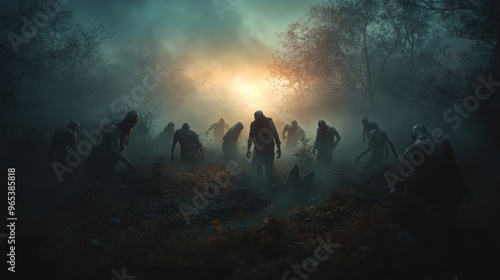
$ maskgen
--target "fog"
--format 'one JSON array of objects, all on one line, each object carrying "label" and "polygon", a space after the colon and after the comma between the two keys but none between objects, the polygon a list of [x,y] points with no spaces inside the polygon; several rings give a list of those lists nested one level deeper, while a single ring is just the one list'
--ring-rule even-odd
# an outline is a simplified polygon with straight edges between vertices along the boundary
[{"label": "fog", "polygon": [[[189,123],[193,131],[201,135],[204,142],[210,143],[210,139],[203,136],[205,130],[220,118],[224,118],[231,126],[240,121],[246,126],[239,141],[244,147],[250,123],[256,110],[263,110],[266,116],[273,118],[280,132],[285,125],[296,119],[305,130],[308,137],[314,141],[317,121],[322,119],[339,130],[342,140],[334,156],[335,160],[349,162],[363,149],[360,120],[364,116],[378,123],[394,142],[399,154],[411,143],[407,133],[414,124],[423,124],[430,128],[442,128],[449,133],[458,154],[469,155],[465,146],[484,138],[483,131],[474,131],[476,119],[464,119],[464,124],[458,131],[450,130],[450,122],[443,122],[443,111],[452,106],[453,98],[446,102],[437,102],[432,111],[422,107],[421,101],[402,102],[400,98],[389,95],[378,97],[375,107],[358,84],[340,89],[337,82],[329,86],[335,97],[321,95],[326,88],[312,85],[314,95],[290,98],[280,96],[268,81],[277,78],[268,72],[278,52],[289,53],[289,45],[283,43],[287,39],[277,35],[290,29],[288,25],[308,16],[309,8],[320,1],[276,1],[272,3],[261,1],[245,1],[224,13],[223,20],[211,1],[140,1],[116,2],[88,1],[83,2],[69,1],[61,5],[56,17],[64,11],[72,11],[71,20],[88,30],[102,22],[104,31],[101,39],[94,37],[98,45],[86,59],[100,61],[80,65],[72,72],[66,68],[36,75],[37,85],[25,89],[33,92],[20,97],[11,104],[4,103],[11,111],[1,124],[12,127],[12,137],[19,137],[25,131],[35,134],[39,147],[47,147],[54,130],[63,127],[72,119],[79,121],[83,130],[99,129],[99,122],[106,118],[118,122],[127,110],[137,110],[142,117],[134,138],[144,137],[154,139],[168,122],[173,121],[178,129],[184,123]],[[6,8],[3,12],[6,22],[2,35],[16,30],[15,19],[24,16],[28,17],[42,8],[36,4],[16,6],[10,1],[3,1]],[[144,86],[144,78],[150,74],[145,68],[156,70],[165,66],[157,85],[131,106],[123,101],[123,96],[131,96],[137,86]],[[451,48],[453,57],[450,63],[459,64],[459,51],[467,50],[467,40],[443,36],[443,44]],[[19,46],[20,53],[13,55],[18,58],[36,53],[39,43],[36,37],[25,44]],[[142,142],[132,138],[130,145],[138,152]],[[7,41],[5,52],[6,58],[11,51]],[[412,79],[408,76],[400,76],[399,81]],[[280,11],[281,16],[275,16],[275,11]]]},{"label": "fog", "polygon": [[[9,172],[9,182],[15,179],[15,192],[9,183],[9,204],[19,216],[17,231],[17,253],[18,269],[59,278],[110,279],[121,268],[144,280],[180,273],[188,279],[300,279],[285,276],[303,259],[302,268],[311,274],[321,262],[306,263],[320,239],[326,237],[336,252],[311,279],[355,279],[378,278],[467,279],[478,278],[476,272],[497,261],[489,256],[498,244],[496,227],[500,213],[499,166],[500,74],[499,1],[345,0],[149,0],[27,1],[0,0],[0,167]],[[281,141],[281,157],[274,155],[273,172],[255,175],[254,164],[272,157],[247,157],[250,126],[258,109],[273,120]],[[199,137],[205,158],[197,151],[190,159],[178,144],[171,155],[172,144],[162,132],[171,121],[178,131],[186,122]],[[320,119],[336,129],[342,139],[332,152],[332,163],[324,166],[313,151]],[[244,127],[237,141],[237,156],[223,150],[222,141],[206,131],[221,118],[231,127],[240,121]],[[377,124],[394,145],[396,156],[376,158],[375,147],[388,146],[382,133],[374,129],[372,142],[363,141],[363,117]],[[110,124],[119,124],[131,110],[140,114],[131,134],[126,124],[113,132],[122,137],[108,146],[96,144]],[[438,149],[415,164],[415,151],[423,150],[409,134],[414,125],[424,125],[428,133],[419,135]],[[289,148],[281,133],[294,121],[306,132],[296,148]],[[80,123],[75,152],[69,151],[74,141],[72,132],[62,131],[72,119]],[[48,149],[57,145],[68,166],[60,165]],[[414,222],[403,207],[423,216]],[[370,142],[373,150],[357,161]],[[318,153],[330,156],[324,146]],[[465,200],[469,190],[475,200]],[[63,134],[71,144],[62,144]],[[53,260],[62,262],[53,270]],[[414,171],[401,171],[411,165]],[[300,174],[292,173],[296,164]],[[401,179],[396,186],[393,175]]]}]

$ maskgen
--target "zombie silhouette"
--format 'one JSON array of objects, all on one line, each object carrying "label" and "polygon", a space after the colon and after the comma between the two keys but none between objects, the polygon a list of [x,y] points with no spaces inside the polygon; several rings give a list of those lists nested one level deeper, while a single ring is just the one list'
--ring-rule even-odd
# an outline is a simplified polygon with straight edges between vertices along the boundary
[{"label": "zombie silhouette", "polygon": [[256,175],[262,174],[262,167],[264,166],[266,170],[266,173],[269,179],[274,180],[274,173],[273,169],[274,157],[274,146],[277,145],[277,158],[281,158],[281,150],[280,146],[281,144],[277,130],[271,118],[265,117],[262,111],[258,110],[254,115],[255,120],[251,123],[250,128],[247,151],[247,157],[251,158],[251,153],[250,149],[253,143],[254,145],[252,162],[251,166]]},{"label": "zombie silhouette", "polygon": [[[80,129],[80,124],[73,120],[68,123],[67,128],[59,129],[54,132],[51,143],[49,149],[49,163],[53,165],[54,161],[65,166],[70,166],[74,167],[78,164],[73,157],[69,156],[68,155],[76,151],[77,136],[76,132]],[[66,162],[71,161],[73,162]]]},{"label": "zombie silhouette", "polygon": [[226,130],[229,130],[229,125],[225,123],[224,119],[222,117],[219,121],[219,122],[212,124],[206,132],[206,136],[212,130],[213,130],[213,134],[214,140],[221,141],[225,134]]},{"label": "zombie silhouette", "polygon": [[111,178],[113,177],[115,169],[119,161],[120,161],[127,165],[130,172],[135,173],[137,169],[122,153],[127,145],[133,132],[132,129],[139,120],[139,114],[134,111],[129,111],[121,122],[111,124],[102,130],[101,134],[97,143],[93,148],[85,165],[85,173],[91,177],[100,181]]},{"label": "zombie silhouette", "polygon": [[238,122],[237,124],[230,128],[223,138],[223,141],[222,148],[226,158],[226,160],[235,160],[237,157],[237,142],[241,133],[241,132],[244,128],[242,123]]},{"label": "zombie silhouette", "polygon": [[[287,149],[293,149],[297,147],[299,139],[303,138],[305,137],[305,133],[303,129],[299,126],[296,120],[293,120],[291,126],[287,124],[284,128],[282,135],[283,139],[287,139],[286,148]],[[288,137],[284,134],[288,131]]]},{"label": "zombie silhouette", "polygon": [[172,122],[170,122],[159,135],[156,140],[156,144],[159,148],[161,152],[161,154],[167,154],[170,149],[172,145],[175,132],[175,124]]},{"label": "zombie silhouette", "polygon": [[330,166],[332,162],[332,155],[333,151],[339,143],[341,138],[339,134],[335,128],[326,124],[325,120],[319,120],[318,125],[317,134],[315,144],[313,150],[314,154],[318,153],[317,159],[318,165],[322,164],[326,168]]},{"label": "zombie silhouette", "polygon": [[411,131],[411,136],[415,143],[406,149],[400,168],[402,175],[397,182],[391,194],[391,205],[394,210],[403,217],[413,219],[436,217],[438,221],[442,222],[454,215],[464,196],[470,201],[472,200],[472,195],[462,180],[457,166],[455,161],[453,149],[449,141],[443,138],[435,137],[428,134],[426,128],[421,125],[415,125]]},{"label": "zombie silhouette", "polygon": [[360,158],[370,151],[371,151],[371,155],[365,166],[367,168],[372,167],[377,164],[383,167],[384,163],[384,150],[385,152],[385,157],[388,158],[388,150],[387,145],[391,148],[394,156],[394,160],[396,160],[397,156],[395,149],[392,143],[385,132],[379,129],[378,124],[374,123],[370,123],[370,129],[368,145],[362,153],[356,158],[356,162],[358,162]]},{"label": "zombie silhouette", "polygon": [[361,122],[363,125],[363,133],[362,131],[363,138],[363,142],[367,142],[365,141],[369,140],[369,134],[371,130],[371,128],[370,128],[372,124],[373,123],[369,122],[367,117],[363,117],[363,120],[362,118]]},{"label": "zombie silhouette", "polygon": [[175,133],[171,150],[171,160],[173,161],[175,160],[174,156],[175,146],[179,142],[181,149],[181,162],[191,165],[195,164],[204,159],[204,151],[198,135],[194,132],[190,130],[190,124],[184,123],[181,129],[177,130]]}]

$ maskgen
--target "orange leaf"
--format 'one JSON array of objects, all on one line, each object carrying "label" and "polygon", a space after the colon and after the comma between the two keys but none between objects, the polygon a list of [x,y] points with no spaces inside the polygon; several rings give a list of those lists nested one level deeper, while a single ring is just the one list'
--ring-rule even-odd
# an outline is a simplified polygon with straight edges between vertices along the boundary
[{"label": "orange leaf", "polygon": [[214,225],[219,223],[222,221],[219,219],[217,219],[215,220],[211,221],[208,223]]}]

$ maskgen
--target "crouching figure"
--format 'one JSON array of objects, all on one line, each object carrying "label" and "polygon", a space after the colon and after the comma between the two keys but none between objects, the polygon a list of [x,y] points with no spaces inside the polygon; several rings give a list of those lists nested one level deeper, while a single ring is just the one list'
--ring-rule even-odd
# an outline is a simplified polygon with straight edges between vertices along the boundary
[{"label": "crouching figure", "polygon": [[460,173],[455,161],[453,149],[449,141],[444,138],[435,137],[428,134],[426,128],[421,125],[415,125],[411,131],[411,136],[415,143],[405,150],[400,169],[404,176],[395,185],[391,193],[391,207],[396,217],[414,220],[430,218],[435,217],[435,220],[444,221],[453,217],[461,204],[465,196],[470,201],[472,201],[472,195],[462,180]]}]

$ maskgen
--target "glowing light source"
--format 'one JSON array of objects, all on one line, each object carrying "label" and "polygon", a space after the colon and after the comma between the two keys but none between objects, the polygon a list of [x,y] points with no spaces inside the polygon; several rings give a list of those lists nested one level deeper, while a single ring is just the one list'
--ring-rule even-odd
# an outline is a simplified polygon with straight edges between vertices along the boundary
[{"label": "glowing light source", "polygon": [[240,86],[239,89],[240,94],[245,96],[248,97],[253,97],[256,93],[256,88],[253,86]]}]

